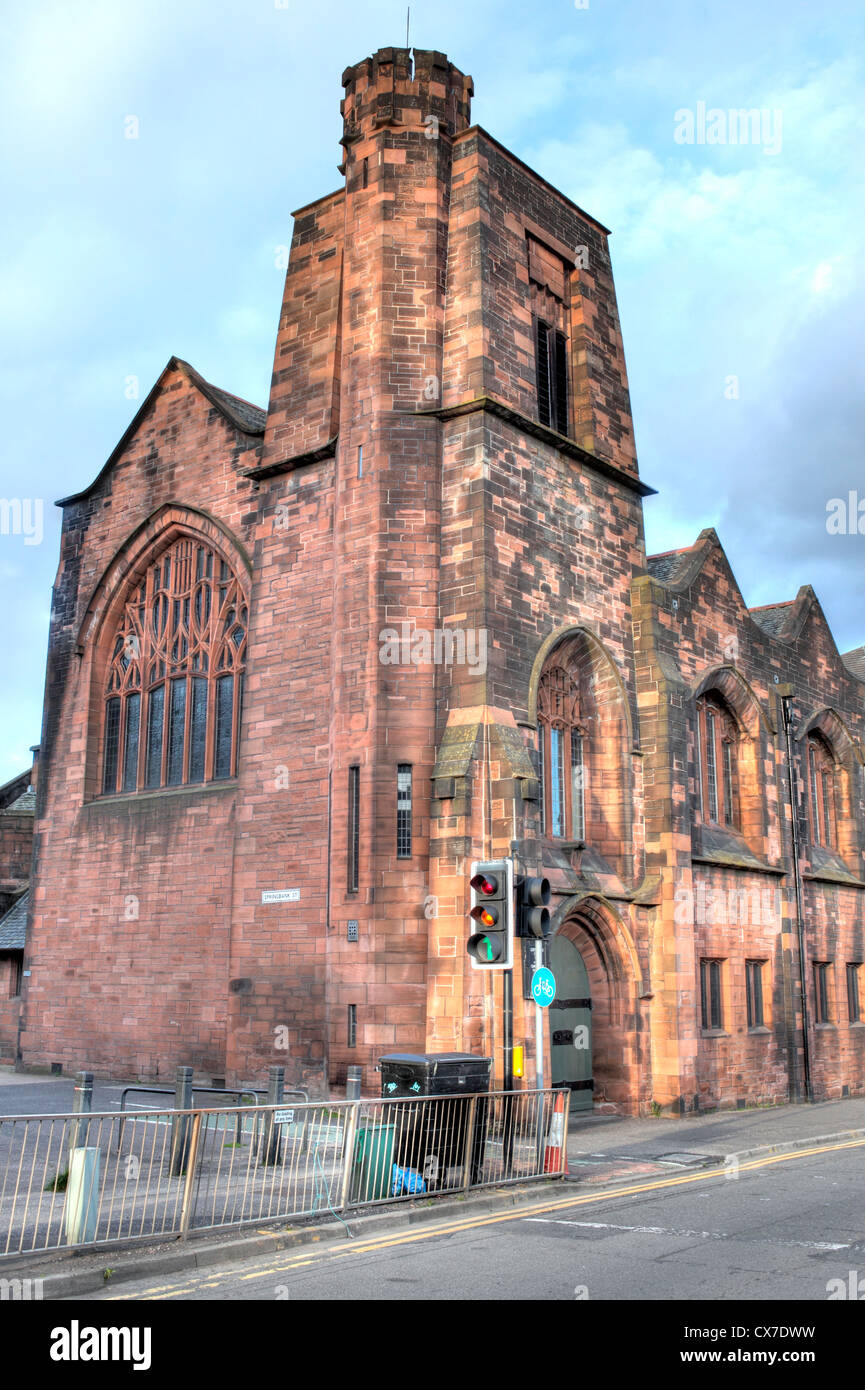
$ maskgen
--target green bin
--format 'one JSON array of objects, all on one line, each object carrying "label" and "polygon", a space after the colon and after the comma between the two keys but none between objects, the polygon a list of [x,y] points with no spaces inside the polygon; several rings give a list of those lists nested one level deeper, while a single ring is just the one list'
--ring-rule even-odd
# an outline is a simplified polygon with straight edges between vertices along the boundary
[{"label": "green bin", "polygon": [[351,1192],[351,1200],[355,1203],[387,1199],[391,1194],[394,1157],[395,1125],[376,1122],[366,1122],[358,1128],[356,1137]]}]

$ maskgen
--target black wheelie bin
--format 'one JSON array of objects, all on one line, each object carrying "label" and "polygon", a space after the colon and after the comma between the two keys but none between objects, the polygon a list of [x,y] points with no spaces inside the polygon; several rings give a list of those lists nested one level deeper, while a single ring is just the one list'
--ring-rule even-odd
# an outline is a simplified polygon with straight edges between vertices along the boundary
[{"label": "black wheelie bin", "polygon": [[[417,1098],[454,1097],[425,1104],[386,1107],[396,1128],[394,1158],[396,1164],[421,1176],[428,1191],[462,1186],[471,1096],[489,1092],[491,1058],[462,1053],[435,1054],[389,1054],[379,1058],[382,1098]],[[483,1166],[486,1101],[477,1100],[470,1155],[470,1181],[477,1183]]]}]

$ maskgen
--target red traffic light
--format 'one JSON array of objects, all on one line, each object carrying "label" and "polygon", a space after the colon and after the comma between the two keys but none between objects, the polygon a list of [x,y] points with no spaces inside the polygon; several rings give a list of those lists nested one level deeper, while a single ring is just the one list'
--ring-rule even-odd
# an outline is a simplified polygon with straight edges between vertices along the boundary
[{"label": "red traffic light", "polygon": [[495,875],[488,875],[483,873],[479,873],[470,878],[470,885],[472,889],[487,896],[491,896],[497,894],[499,890],[499,882]]}]

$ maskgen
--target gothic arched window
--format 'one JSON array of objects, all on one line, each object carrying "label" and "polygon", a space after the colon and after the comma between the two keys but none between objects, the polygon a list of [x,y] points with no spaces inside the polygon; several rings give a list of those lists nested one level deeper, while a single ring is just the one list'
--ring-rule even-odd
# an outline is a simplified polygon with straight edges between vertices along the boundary
[{"label": "gothic arched window", "polygon": [[738,731],[734,718],[720,697],[710,693],[698,701],[698,721],[700,756],[702,812],[704,821],[737,829],[739,821],[738,800],[738,759],[737,755]]},{"label": "gothic arched window", "polygon": [[549,836],[581,840],[585,838],[586,730],[581,718],[579,686],[563,666],[553,666],[543,673],[538,687],[538,723],[544,832]]},{"label": "gothic arched window", "polygon": [[185,538],[176,541],[151,563],[129,592],[111,649],[105,692],[102,793],[109,794],[226,779],[235,776],[248,616],[245,596],[228,563],[216,552],[197,540]]},{"label": "gothic arched window", "polygon": [[811,733],[807,741],[811,820],[812,843],[835,849],[836,845],[835,764],[829,744],[817,733]]}]

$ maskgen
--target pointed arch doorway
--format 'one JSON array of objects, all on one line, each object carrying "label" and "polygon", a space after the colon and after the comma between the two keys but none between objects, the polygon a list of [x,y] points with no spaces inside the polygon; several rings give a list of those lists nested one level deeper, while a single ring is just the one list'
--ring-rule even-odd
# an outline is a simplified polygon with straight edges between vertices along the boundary
[{"label": "pointed arch doorway", "polygon": [[556,996],[549,1008],[551,1071],[551,1085],[569,1088],[572,1092],[570,1112],[591,1111],[593,1106],[592,1035],[592,1005],[588,972],[581,953],[571,940],[559,933],[550,939],[550,966],[556,980]]}]

